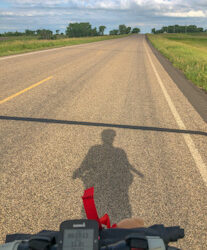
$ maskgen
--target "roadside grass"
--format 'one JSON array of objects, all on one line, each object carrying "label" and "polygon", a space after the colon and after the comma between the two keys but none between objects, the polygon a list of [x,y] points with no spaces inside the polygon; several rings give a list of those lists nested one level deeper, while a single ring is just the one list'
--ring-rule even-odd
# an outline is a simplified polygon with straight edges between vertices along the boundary
[{"label": "roadside grass", "polygon": [[111,39],[119,38],[124,37],[129,35],[107,35],[105,36],[92,37],[72,38],[66,38],[54,40],[38,40],[37,38],[31,37],[12,37],[7,40],[0,40],[0,56],[4,56],[34,51],[58,47],[68,46],[81,44],[94,42]]},{"label": "roadside grass", "polygon": [[163,34],[155,35],[149,34],[147,35],[152,44],[156,48],[166,57],[171,61],[173,65],[179,69],[184,72],[185,76],[199,87],[206,91],[207,91],[207,34],[198,33],[200,34]]}]

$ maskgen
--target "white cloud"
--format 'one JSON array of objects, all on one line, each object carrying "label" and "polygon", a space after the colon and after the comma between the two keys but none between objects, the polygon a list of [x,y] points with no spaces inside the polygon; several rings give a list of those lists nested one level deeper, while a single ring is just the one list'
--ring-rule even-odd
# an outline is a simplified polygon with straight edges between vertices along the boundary
[{"label": "white cloud", "polygon": [[121,10],[132,10],[139,9],[146,10],[151,9],[163,11],[167,13],[176,12],[183,12],[185,9],[185,12],[202,10],[205,6],[207,11],[207,0],[86,0],[88,1],[82,0],[6,0],[9,2],[18,7],[41,6],[48,7],[60,6],[64,6],[67,8],[95,9],[97,8],[102,9],[107,9],[112,10],[110,9]]},{"label": "white cloud", "polygon": [[207,10],[206,12],[200,10],[198,11],[181,12],[177,12],[165,13],[164,16],[177,17],[207,17]]},{"label": "white cloud", "polygon": [[19,26],[22,30],[25,27],[33,29],[44,27],[46,28],[55,29],[66,26],[70,21],[73,22],[89,21],[94,27],[102,24],[106,25],[109,29],[117,28],[119,24],[124,23],[129,26],[136,27],[134,26],[142,27],[142,30],[150,31],[154,27],[158,28],[170,24],[195,24],[202,27],[207,28],[207,0],[3,0],[10,3],[9,8],[0,10],[0,17],[1,21],[0,28],[4,25],[4,27],[11,27],[11,28]]},{"label": "white cloud", "polygon": [[18,5],[41,5],[39,4],[43,5],[41,4],[45,5],[49,5],[62,4],[70,2],[71,1],[65,0],[43,0],[45,1],[37,0],[7,0],[8,2]]},{"label": "white cloud", "polygon": [[66,10],[62,12],[58,12],[50,10],[29,10],[31,11],[26,10],[24,11],[17,11],[19,12],[11,11],[0,11],[0,16],[5,17],[3,16],[20,17],[36,17],[41,16],[45,17],[50,16],[61,16],[62,14],[67,15],[71,14],[73,13]]}]

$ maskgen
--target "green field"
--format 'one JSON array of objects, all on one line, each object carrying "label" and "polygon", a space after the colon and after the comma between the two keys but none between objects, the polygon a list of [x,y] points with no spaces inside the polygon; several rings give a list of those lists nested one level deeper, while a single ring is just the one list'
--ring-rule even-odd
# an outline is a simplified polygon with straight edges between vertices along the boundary
[{"label": "green field", "polygon": [[16,54],[33,51],[51,48],[52,47],[58,47],[74,45],[86,43],[95,42],[105,40],[118,38],[128,36],[126,35],[110,35],[106,36],[89,37],[75,38],[68,38],[53,40],[38,40],[37,38],[33,37],[11,37],[7,40],[0,40],[0,56],[4,56],[9,55]]},{"label": "green field", "polygon": [[200,88],[207,91],[207,33],[200,33],[198,34],[163,34],[155,35],[149,34],[147,35],[152,44],[156,48],[165,56],[171,61],[173,65],[179,69],[184,72],[185,76],[194,83]]}]

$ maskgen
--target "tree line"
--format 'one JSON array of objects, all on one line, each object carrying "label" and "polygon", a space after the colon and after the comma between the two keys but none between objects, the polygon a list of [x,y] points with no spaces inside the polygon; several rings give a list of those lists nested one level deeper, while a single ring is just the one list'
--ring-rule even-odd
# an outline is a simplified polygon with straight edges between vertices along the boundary
[{"label": "tree line", "polygon": [[157,34],[164,33],[186,33],[203,32],[207,32],[207,30],[205,30],[201,27],[197,27],[196,25],[187,25],[183,26],[179,25],[173,25],[169,26],[163,26],[161,29],[157,30],[154,28],[151,30],[151,33]]},{"label": "tree line", "polygon": [[[91,24],[88,22],[83,22],[79,23],[75,22],[77,23],[69,23],[69,24],[66,29],[65,33],[60,33],[60,30],[56,30],[56,33],[53,33],[53,31],[46,29],[31,30],[27,29],[23,32],[17,32],[19,31],[13,32],[6,32],[2,34],[0,34],[0,37],[22,36],[36,36],[40,39],[56,39],[62,37],[78,37],[99,36],[103,36],[106,28],[106,26],[102,25],[97,28],[98,27],[93,28]],[[119,25],[118,29],[112,30],[108,33],[111,35],[119,35],[133,33],[139,33],[141,29],[137,28],[132,29],[131,27],[127,27],[126,25],[122,24],[123,25]]]},{"label": "tree line", "polygon": [[119,25],[118,29],[111,30],[109,33],[111,35],[119,35],[133,33],[140,33],[140,29],[138,28],[133,28],[133,29],[130,27],[125,26],[127,25],[121,24],[123,25]]},{"label": "tree line", "polygon": [[[93,36],[103,36],[106,28],[107,27],[103,25],[98,27],[98,30],[95,26],[95,28],[92,28],[91,24],[87,22],[85,23],[70,23],[67,28],[66,31],[66,36],[69,37],[74,37]],[[112,30],[108,33],[111,35],[119,35],[133,33],[139,33],[140,31],[140,29],[138,28],[134,28],[133,31],[131,27],[127,27],[126,25],[122,24],[123,25],[119,25],[119,28],[114,30]]]},{"label": "tree line", "polygon": [[55,39],[59,36],[64,36],[64,33],[60,33],[60,30],[56,30],[56,33],[53,33],[53,31],[46,29],[44,29],[32,30],[27,29],[23,32],[17,32],[19,31],[11,32],[6,32],[2,34],[0,34],[0,37],[23,36],[36,36],[41,39]]},{"label": "tree line", "polygon": [[102,25],[97,28],[96,27],[92,28],[92,25],[88,22],[83,22],[79,23],[75,22],[77,23],[69,23],[69,24],[66,29],[66,36],[69,37],[80,37],[95,36],[99,36],[104,35],[104,31],[106,28],[106,26]]}]

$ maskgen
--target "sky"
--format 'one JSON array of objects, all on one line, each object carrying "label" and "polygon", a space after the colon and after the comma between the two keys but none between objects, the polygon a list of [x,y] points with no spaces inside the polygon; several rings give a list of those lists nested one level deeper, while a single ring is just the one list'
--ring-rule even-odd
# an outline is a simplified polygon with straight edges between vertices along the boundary
[{"label": "sky", "polygon": [[138,26],[143,34],[151,31],[152,28],[160,29],[162,26],[179,24],[180,25],[187,25],[194,24],[200,27],[207,29],[207,0],[84,0],[4,0],[0,0],[0,33],[11,31],[23,31],[26,29],[36,30],[45,28],[53,31],[58,30],[65,32],[67,25],[71,22],[90,22],[94,28],[104,24],[107,28],[105,34],[110,30],[118,28],[119,24],[124,24],[133,28]]}]

